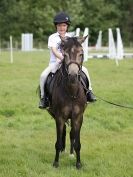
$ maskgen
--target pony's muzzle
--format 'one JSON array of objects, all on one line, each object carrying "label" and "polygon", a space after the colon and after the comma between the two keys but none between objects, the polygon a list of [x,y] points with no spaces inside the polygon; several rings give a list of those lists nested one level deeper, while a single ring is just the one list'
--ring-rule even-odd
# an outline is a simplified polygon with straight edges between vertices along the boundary
[{"label": "pony's muzzle", "polygon": [[79,66],[75,63],[71,63],[68,67],[68,74],[71,75],[78,75],[79,71]]},{"label": "pony's muzzle", "polygon": [[79,68],[77,64],[75,63],[71,63],[68,68],[68,76],[70,81],[73,82],[77,81],[79,77],[78,78],[79,74]]},{"label": "pony's muzzle", "polygon": [[71,83],[75,83],[78,79],[78,75],[76,74],[72,74],[74,75],[68,75],[69,80]]}]

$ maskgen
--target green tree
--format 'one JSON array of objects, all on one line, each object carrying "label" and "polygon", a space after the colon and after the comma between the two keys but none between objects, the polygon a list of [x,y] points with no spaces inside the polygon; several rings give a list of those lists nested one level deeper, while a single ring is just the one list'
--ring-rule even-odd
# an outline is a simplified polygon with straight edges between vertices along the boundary
[{"label": "green tree", "polygon": [[131,0],[88,0],[60,0],[56,0],[56,4],[53,0],[38,0],[40,1],[32,0],[0,0],[0,38],[4,40],[9,40],[9,36],[12,35],[15,39],[20,39],[21,33],[33,33],[35,39],[40,40],[47,40],[49,34],[54,33],[55,28],[53,24],[53,18],[56,13],[60,11],[65,11],[71,16],[72,24],[70,27],[70,30],[75,30],[76,27],[80,27],[83,32],[85,27],[89,27],[90,31],[90,41],[93,46],[96,41],[99,30],[103,31],[104,38],[107,39],[108,28],[111,28],[115,30],[116,27],[120,27],[123,37],[126,42],[133,41],[133,1]]},{"label": "green tree", "polygon": [[107,36],[108,28],[113,28],[117,26],[118,26],[119,16],[120,12],[115,5],[116,4],[111,4],[106,2],[103,0],[94,0],[96,1],[90,0],[88,1],[86,0],[83,1],[84,13],[84,18],[82,26],[84,26],[82,27],[88,26],[90,30],[91,41],[89,42],[94,45],[96,41],[96,38],[98,34],[99,30],[102,30],[103,32],[103,36],[104,34],[106,39],[105,42],[107,42]]}]

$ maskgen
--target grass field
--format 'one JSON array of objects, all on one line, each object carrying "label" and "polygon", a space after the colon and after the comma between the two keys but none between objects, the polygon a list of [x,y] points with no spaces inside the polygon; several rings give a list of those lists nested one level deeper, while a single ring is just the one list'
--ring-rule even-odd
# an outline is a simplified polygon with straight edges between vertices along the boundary
[{"label": "grass field", "polygon": [[[55,151],[54,146],[56,137],[55,136],[55,125],[54,121],[45,110],[38,110],[38,103],[39,100],[36,91],[39,81],[40,74],[48,62],[49,55],[47,49],[43,52],[28,52],[30,53],[14,52],[14,63],[10,65],[9,52],[2,52],[0,55],[0,177],[84,177],[133,177],[133,110],[117,107],[106,103],[98,99],[97,103],[88,105],[84,115],[84,120],[81,132],[81,142],[82,146],[81,151],[81,160],[83,166],[81,170],[76,170],[75,165],[75,159],[69,159],[69,126],[67,133],[67,153],[61,154],[60,161],[60,165],[58,169],[53,168],[52,165],[54,159]],[[93,86],[94,93],[109,101],[124,105],[129,105],[133,106],[133,59],[124,60],[119,62],[118,68],[113,60],[99,59],[93,59],[83,64],[89,69],[89,71]]]}]

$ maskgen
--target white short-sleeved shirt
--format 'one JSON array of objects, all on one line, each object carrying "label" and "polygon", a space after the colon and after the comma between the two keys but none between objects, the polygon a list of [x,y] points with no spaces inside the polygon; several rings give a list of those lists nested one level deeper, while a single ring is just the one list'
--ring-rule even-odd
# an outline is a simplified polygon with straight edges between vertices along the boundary
[{"label": "white short-sleeved shirt", "polygon": [[[61,53],[60,47],[61,41],[61,39],[58,32],[55,33],[49,36],[48,41],[48,47],[50,50],[50,63],[52,63],[56,62],[58,58],[55,56],[51,49],[51,47],[53,47],[57,48],[57,50]],[[65,36],[67,37],[71,37],[69,33],[66,33]]]}]

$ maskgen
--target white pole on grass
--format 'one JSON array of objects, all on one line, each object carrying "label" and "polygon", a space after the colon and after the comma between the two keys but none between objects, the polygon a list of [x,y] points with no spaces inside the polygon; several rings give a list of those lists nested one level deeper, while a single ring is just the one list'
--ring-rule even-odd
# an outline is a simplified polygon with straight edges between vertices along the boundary
[{"label": "white pole on grass", "polygon": [[99,33],[96,45],[96,50],[100,50],[102,46],[102,31],[100,29]]},{"label": "white pole on grass", "polygon": [[12,36],[10,36],[10,62],[13,63],[13,49],[12,40]]},{"label": "white pole on grass", "polygon": [[80,35],[80,28],[76,28],[76,37],[79,37]]},{"label": "white pole on grass", "polygon": [[108,29],[109,35],[109,59],[115,59],[116,65],[118,66],[119,65],[116,54],[116,48],[113,36],[113,33],[111,28]]},{"label": "white pole on grass", "polygon": [[0,41],[0,55],[2,50],[1,49],[1,38]]},{"label": "white pole on grass", "polygon": [[88,38],[89,32],[89,28],[86,27],[84,31],[83,37],[87,36],[87,37],[84,42],[83,44],[84,56],[84,61],[87,61],[88,59]]},{"label": "white pole on grass", "polygon": [[123,46],[122,37],[121,39],[120,29],[118,28],[116,28],[117,38],[117,59],[119,60],[123,59],[124,53]]}]

